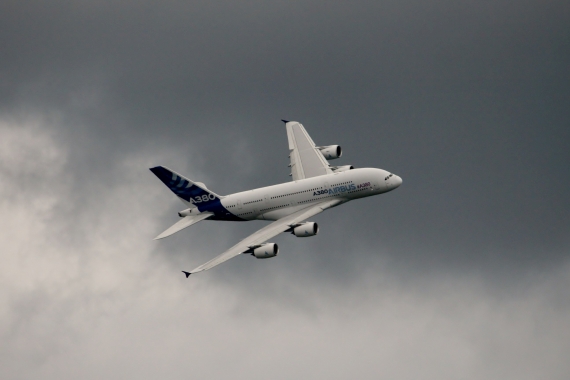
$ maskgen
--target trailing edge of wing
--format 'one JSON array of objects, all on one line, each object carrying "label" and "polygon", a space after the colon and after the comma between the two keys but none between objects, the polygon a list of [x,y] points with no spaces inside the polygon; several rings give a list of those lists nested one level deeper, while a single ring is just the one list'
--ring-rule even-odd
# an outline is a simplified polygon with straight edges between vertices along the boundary
[{"label": "trailing edge of wing", "polygon": [[249,247],[263,243],[267,240],[289,229],[291,225],[301,222],[306,219],[318,214],[326,209],[336,206],[344,201],[339,200],[331,200],[310,206],[278,220],[270,224],[247,237],[220,255],[213,259],[187,273],[187,277],[191,274],[207,270],[212,268],[240,254],[249,249]]},{"label": "trailing edge of wing", "polygon": [[177,232],[181,231],[181,230],[190,226],[213,215],[213,213],[207,212],[201,214],[192,216],[187,216],[182,219],[170,227],[162,233],[153,240],[158,240],[169,236]]}]

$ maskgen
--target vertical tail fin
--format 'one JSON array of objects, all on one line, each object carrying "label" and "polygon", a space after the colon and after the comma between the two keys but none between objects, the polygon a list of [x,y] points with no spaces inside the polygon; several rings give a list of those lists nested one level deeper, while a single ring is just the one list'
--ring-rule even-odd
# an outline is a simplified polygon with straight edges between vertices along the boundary
[{"label": "vertical tail fin", "polygon": [[169,189],[187,205],[198,207],[202,212],[203,206],[208,206],[215,202],[219,202],[220,196],[207,189],[203,184],[194,182],[167,168],[162,166],[158,166],[150,169]]}]

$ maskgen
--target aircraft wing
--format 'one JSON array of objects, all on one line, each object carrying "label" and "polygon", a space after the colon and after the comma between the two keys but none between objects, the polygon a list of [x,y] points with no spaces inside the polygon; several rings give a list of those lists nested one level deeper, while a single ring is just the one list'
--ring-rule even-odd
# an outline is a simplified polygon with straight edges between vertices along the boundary
[{"label": "aircraft wing", "polygon": [[213,259],[189,272],[183,271],[187,277],[191,274],[207,270],[212,268],[246,251],[252,247],[258,246],[273,237],[289,229],[293,225],[303,221],[329,208],[336,206],[343,201],[338,200],[331,200],[312,205],[280,219],[266,226],[244,239],[220,255]]},{"label": "aircraft wing", "polygon": [[290,155],[290,160],[291,174],[294,181],[298,180],[328,174],[332,174],[333,172],[325,158],[306,131],[302,124],[294,121],[285,121],[286,125]]}]

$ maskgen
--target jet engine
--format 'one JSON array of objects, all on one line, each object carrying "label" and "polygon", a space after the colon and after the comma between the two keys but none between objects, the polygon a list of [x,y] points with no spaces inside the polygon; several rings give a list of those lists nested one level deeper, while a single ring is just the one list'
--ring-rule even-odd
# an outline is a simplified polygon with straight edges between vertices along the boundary
[{"label": "jet engine", "polygon": [[341,172],[350,170],[354,169],[354,166],[350,165],[346,165],[344,166],[337,166],[331,167],[334,172]]},{"label": "jet engine", "polygon": [[314,222],[307,222],[295,227],[292,232],[296,237],[308,237],[316,235],[319,231],[318,224]]},{"label": "jet engine", "polygon": [[337,158],[341,157],[342,153],[342,148],[338,145],[331,145],[329,146],[324,146],[318,147],[318,148],[327,160],[337,159]]},{"label": "jet engine", "polygon": [[278,252],[279,252],[278,245],[274,243],[266,243],[254,249],[252,255],[258,259],[262,259],[269,258],[277,256]]}]

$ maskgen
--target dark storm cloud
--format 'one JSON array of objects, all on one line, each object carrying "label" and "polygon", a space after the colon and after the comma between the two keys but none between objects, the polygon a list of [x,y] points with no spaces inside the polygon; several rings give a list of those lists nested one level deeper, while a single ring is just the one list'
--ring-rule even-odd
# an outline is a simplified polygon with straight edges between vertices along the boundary
[{"label": "dark storm cloud", "polygon": [[405,186],[381,200],[347,206],[345,220],[376,220],[372,223],[346,223],[326,226],[376,246],[370,236],[376,233],[406,261],[461,263],[495,262],[497,257],[533,265],[562,259],[570,221],[565,199],[570,184],[564,166],[568,161],[569,121],[567,8],[563,2],[526,2],[478,3],[436,2],[332,4],[316,3],[269,3],[262,2],[205,4],[180,2],[95,3],[3,4],[2,110],[10,115],[15,110],[61,113],[60,137],[76,150],[73,169],[79,183],[87,184],[86,172],[104,181],[114,160],[132,151],[168,149],[180,155],[175,162],[160,162],[177,168],[192,159],[193,168],[209,175],[209,185],[223,194],[287,180],[286,142],[280,118],[300,120],[320,143],[341,143],[345,148],[344,163],[387,168],[404,176]]}]

